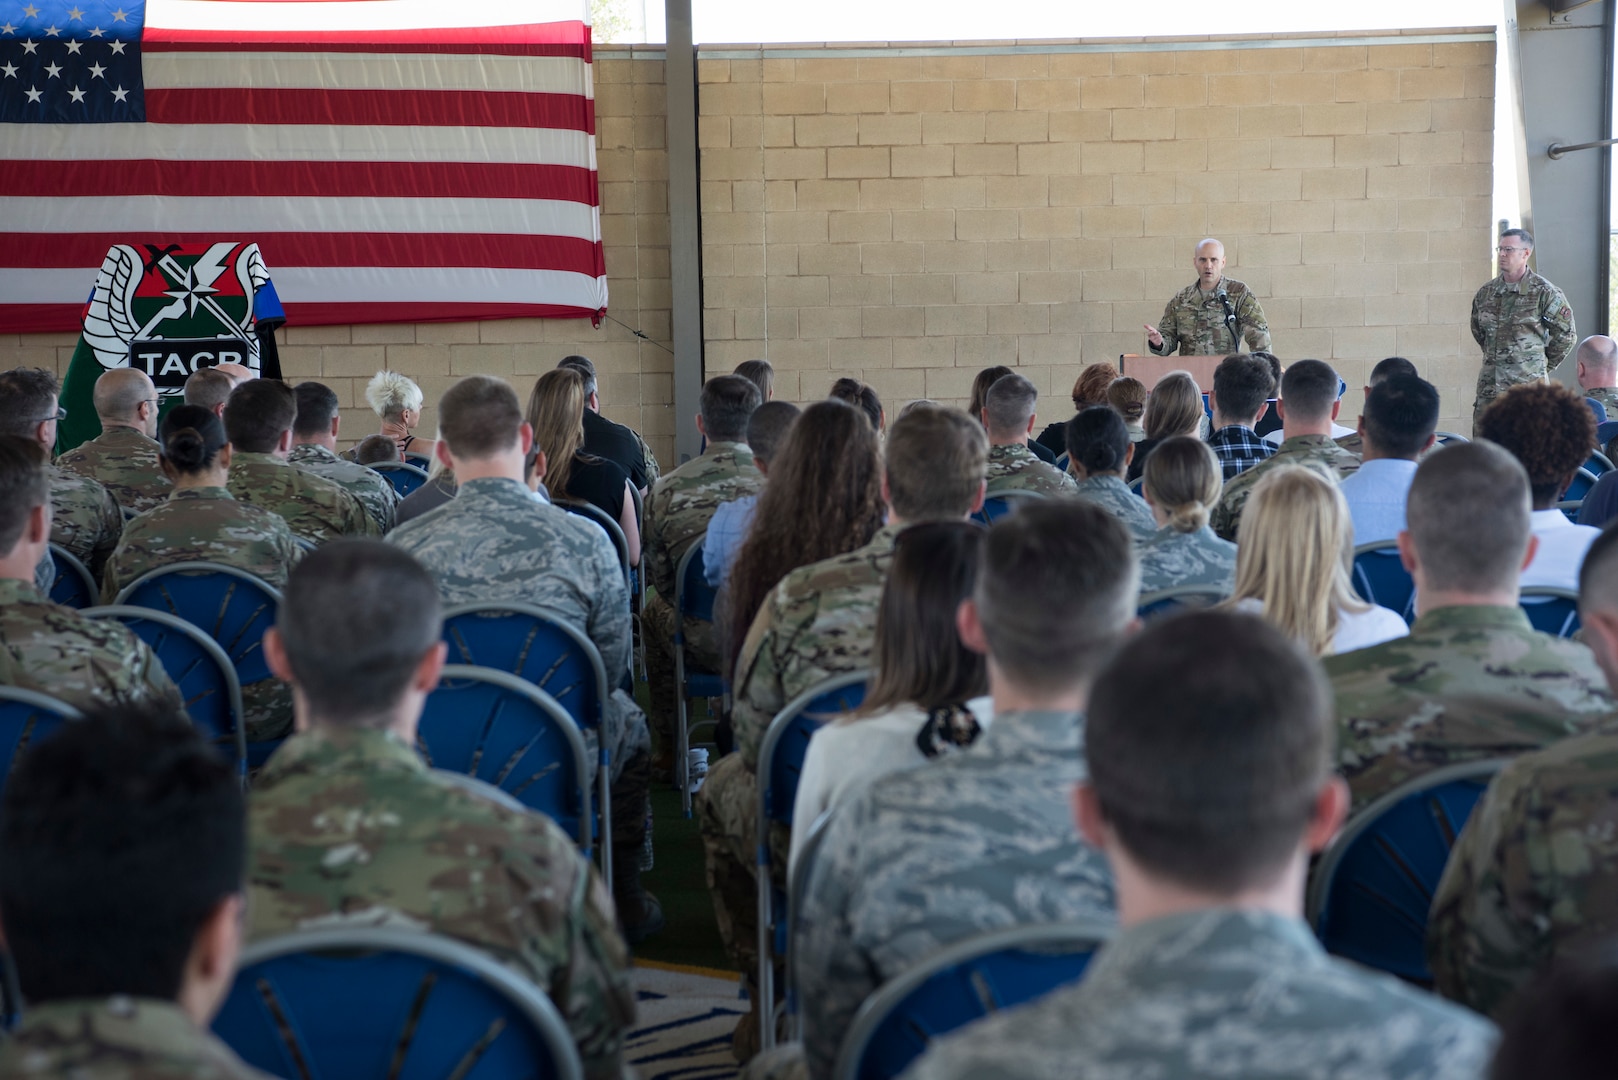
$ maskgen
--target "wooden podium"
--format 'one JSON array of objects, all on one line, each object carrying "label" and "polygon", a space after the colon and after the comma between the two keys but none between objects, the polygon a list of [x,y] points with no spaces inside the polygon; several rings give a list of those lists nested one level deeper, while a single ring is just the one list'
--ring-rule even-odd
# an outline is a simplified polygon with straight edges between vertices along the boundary
[{"label": "wooden podium", "polygon": [[1185,371],[1191,374],[1203,394],[1211,393],[1214,370],[1227,354],[1188,356],[1159,356],[1148,354],[1122,354],[1119,359],[1119,374],[1140,380],[1150,391],[1163,376],[1175,371]]}]

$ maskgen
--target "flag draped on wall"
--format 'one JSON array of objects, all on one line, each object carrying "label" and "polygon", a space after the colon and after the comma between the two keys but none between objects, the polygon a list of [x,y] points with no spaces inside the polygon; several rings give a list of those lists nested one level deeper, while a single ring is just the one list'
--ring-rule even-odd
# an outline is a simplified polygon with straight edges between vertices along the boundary
[{"label": "flag draped on wall", "polygon": [[305,325],[598,314],[607,303],[595,153],[590,37],[582,0],[0,0],[0,332],[79,330],[98,269],[111,246],[256,242],[273,273],[289,324]]}]

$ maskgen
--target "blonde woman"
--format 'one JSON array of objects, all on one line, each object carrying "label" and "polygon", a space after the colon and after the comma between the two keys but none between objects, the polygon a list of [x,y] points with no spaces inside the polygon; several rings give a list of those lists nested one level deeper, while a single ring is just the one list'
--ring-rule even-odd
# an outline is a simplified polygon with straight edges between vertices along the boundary
[{"label": "blonde woman", "polygon": [[1158,526],[1157,532],[1143,542],[1139,550],[1142,594],[1189,585],[1212,585],[1229,591],[1233,586],[1237,559],[1236,545],[1217,537],[1208,525],[1209,517],[1222,492],[1221,467],[1213,451],[1198,438],[1177,435],[1158,444],[1145,466],[1142,493]]},{"label": "blonde woman", "polygon": [[532,427],[535,447],[544,455],[542,478],[552,499],[590,503],[619,524],[627,541],[630,565],[640,564],[640,532],[627,473],[614,462],[581,452],[584,442],[585,380],[577,369],[569,367],[549,370],[536,381],[527,404],[525,419]]},{"label": "blonde woman", "polygon": [[380,434],[393,439],[401,455],[421,459],[410,463],[424,465],[434,461],[436,442],[420,439],[411,433],[420,424],[423,396],[420,387],[410,378],[398,372],[384,370],[376,373],[367,385],[365,393],[366,401],[381,420]]},{"label": "blonde woman", "polygon": [[1125,421],[1130,433],[1130,442],[1138,444],[1147,438],[1143,423],[1148,393],[1146,386],[1140,380],[1125,376],[1114,380],[1107,389],[1107,402]]},{"label": "blonde woman", "polygon": [[1353,537],[1350,515],[1335,480],[1307,466],[1284,466],[1270,470],[1254,485],[1239,527],[1235,590],[1230,602],[1236,609],[1259,613],[1318,656],[1344,653],[1408,635],[1408,629],[1402,617],[1389,609],[1363,602],[1352,590],[1349,574]]},{"label": "blonde woman", "polygon": [[1205,417],[1200,388],[1191,375],[1183,370],[1165,375],[1152,389],[1147,399],[1143,420],[1145,439],[1138,443],[1133,461],[1126,479],[1132,481],[1141,475],[1146,461],[1153,449],[1165,439],[1177,436],[1200,436]]}]

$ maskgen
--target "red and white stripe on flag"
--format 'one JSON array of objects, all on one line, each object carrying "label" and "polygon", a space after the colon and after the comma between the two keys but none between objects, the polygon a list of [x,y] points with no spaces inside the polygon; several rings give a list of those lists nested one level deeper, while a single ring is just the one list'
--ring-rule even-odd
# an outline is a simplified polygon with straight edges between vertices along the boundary
[{"label": "red and white stripe on flag", "polygon": [[228,240],[258,243],[293,325],[498,318],[592,316],[606,309],[607,290],[601,237],[587,0],[146,0],[140,46],[146,122],[0,124],[0,332],[78,330],[90,288],[109,246]]}]

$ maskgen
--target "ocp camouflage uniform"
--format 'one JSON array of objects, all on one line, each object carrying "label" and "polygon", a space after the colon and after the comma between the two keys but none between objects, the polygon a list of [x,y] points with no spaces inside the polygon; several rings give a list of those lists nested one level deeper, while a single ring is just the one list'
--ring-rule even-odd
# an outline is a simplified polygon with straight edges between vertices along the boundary
[{"label": "ocp camouflage uniform", "polygon": [[1187,534],[1166,526],[1159,529],[1138,547],[1141,573],[1141,595],[1184,586],[1219,586],[1228,592],[1234,587],[1236,545],[1217,537],[1207,525]]},{"label": "ocp camouflage uniform", "polygon": [[1369,648],[1322,659],[1334,691],[1339,738],[1339,770],[1349,782],[1356,810],[1407,782],[1436,769],[1466,761],[1518,755],[1589,730],[1615,707],[1588,647],[1535,631],[1519,607],[1455,606],[1422,613],[1407,636]]},{"label": "ocp camouflage uniform", "polygon": [[903,1080],[994,1080],[1090,1077],[1196,1080],[1237,1077],[1282,1080],[1477,1080],[1486,1075],[1497,1034],[1487,1021],[1407,985],[1327,956],[1304,921],[1267,911],[1214,908],[1152,919],[1123,930],[1092,959],[1082,980],[1019,1008],[999,1012],[932,1043],[927,1052],[902,1074]]},{"label": "ocp camouflage uniform", "polygon": [[1290,465],[1300,465],[1312,467],[1338,481],[1357,471],[1361,463],[1360,458],[1341,447],[1328,435],[1300,435],[1285,439],[1275,454],[1225,483],[1220,501],[1210,515],[1210,526],[1217,535],[1232,542],[1237,542],[1240,519],[1253,487],[1261,478],[1275,469]]},{"label": "ocp camouflage uniform", "polygon": [[53,515],[49,540],[76,556],[99,581],[106,562],[119,540],[124,522],[121,510],[109,490],[96,480],[51,466],[48,470]]},{"label": "ocp camouflage uniform", "polygon": [[319,727],[292,737],[271,759],[257,779],[249,807],[251,940],[334,925],[399,927],[443,934],[473,945],[531,980],[554,1000],[579,1048],[587,1076],[601,1080],[622,1076],[622,1040],[635,1014],[627,951],[603,883],[563,831],[542,814],[509,810],[432,774],[414,749],[387,732]]},{"label": "ocp camouflage uniform", "polygon": [[[711,443],[703,454],[656,481],[645,507],[645,540],[642,563],[655,596],[649,598],[642,616],[651,707],[649,720],[665,746],[672,746],[676,712],[673,634],[676,573],[680,558],[700,540],[719,504],[761,492],[764,478],[758,471],[749,446],[735,442]],[[688,620],[684,623],[688,669],[717,673],[721,662],[712,622]]]},{"label": "ocp camouflage uniform", "polygon": [[301,469],[274,455],[242,452],[233,455],[229,471],[228,489],[236,499],[277,513],[284,519],[295,536],[317,545],[342,537],[374,537],[381,534],[359,500],[334,482]]},{"label": "ocp camouflage uniform", "polygon": [[1473,424],[1493,399],[1514,386],[1543,379],[1564,360],[1578,339],[1574,316],[1561,290],[1532,270],[1527,270],[1518,283],[1508,283],[1499,275],[1480,288],[1473,299],[1470,323],[1472,335],[1483,351],[1482,362],[1477,382]]},{"label": "ocp camouflage uniform", "polygon": [[643,467],[648,488],[655,484],[661,477],[660,465],[651,447],[643,435],[636,429],[630,428],[640,446],[643,459]]},{"label": "ocp camouflage uniform", "polygon": [[315,444],[301,444],[292,448],[287,459],[294,466],[334,482],[345,489],[361,503],[375,526],[375,535],[381,536],[394,527],[399,497],[396,489],[379,473],[365,466],[346,461],[323,446]]},{"label": "ocp camouflage uniform", "polygon": [[269,1076],[244,1064],[225,1043],[194,1022],[174,1001],[120,996],[103,998],[57,1000],[30,1006],[8,1041],[0,1042],[0,1077],[46,1080],[272,1080]]},{"label": "ocp camouflage uniform", "polygon": [[0,578],[0,684],[41,692],[80,708],[102,705],[159,703],[168,708],[183,709],[183,701],[173,682],[145,643],[115,620],[90,619],[76,611],[50,602],[29,582]]},{"label": "ocp camouflage uniform", "polygon": [[1127,525],[1137,545],[1157,533],[1157,525],[1150,509],[1142,498],[1130,490],[1124,481],[1113,475],[1091,476],[1077,482],[1075,490],[1077,497],[1095,503]]},{"label": "ocp camouflage uniform", "polygon": [[[1245,340],[1250,351],[1267,351],[1271,348],[1268,326],[1259,302],[1245,283],[1224,277],[1213,292],[1202,292],[1199,280],[1181,290],[1168,301],[1158,327],[1162,337],[1162,346],[1147,346],[1153,355],[1166,356],[1178,350],[1180,355],[1193,356],[1223,355],[1239,352],[1241,341]],[[1220,299],[1221,292],[1228,296],[1228,302]]]},{"label": "ocp camouflage uniform", "polygon": [[1618,420],[1618,387],[1596,387],[1583,390],[1584,396],[1599,401],[1607,411],[1609,420]]},{"label": "ocp camouflage uniform", "polygon": [[1440,993],[1487,1015],[1499,1016],[1519,990],[1556,958],[1583,954],[1600,947],[1618,932],[1618,833],[1613,791],[1618,788],[1618,722],[1609,719],[1597,730],[1516,759],[1495,778],[1455,846],[1434,899],[1428,933],[1428,958]]},{"label": "ocp camouflage uniform", "polygon": [[137,513],[150,509],[166,499],[173,486],[160,465],[160,444],[135,428],[124,426],[105,427],[99,436],[61,455],[55,463],[64,470],[96,480],[106,487],[122,508]]},{"label": "ocp camouflage uniform", "polygon": [[1042,461],[1024,445],[990,445],[987,460],[987,496],[1006,490],[1028,490],[1047,496],[1071,496],[1077,493],[1076,483],[1071,476]]}]

